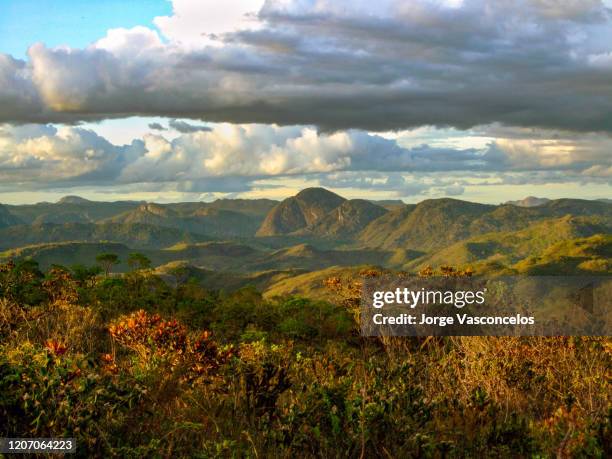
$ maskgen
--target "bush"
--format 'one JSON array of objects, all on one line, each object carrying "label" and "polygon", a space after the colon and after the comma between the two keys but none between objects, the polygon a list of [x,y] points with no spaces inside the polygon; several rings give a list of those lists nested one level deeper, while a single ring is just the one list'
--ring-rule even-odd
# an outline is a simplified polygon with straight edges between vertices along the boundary
[{"label": "bush", "polygon": [[120,444],[126,433],[134,428],[134,420],[145,416],[141,403],[147,392],[133,381],[120,380],[100,375],[91,361],[78,357],[66,358],[64,349],[53,341],[47,350],[25,344],[10,351],[3,347],[0,359],[0,434],[4,437],[76,437],[80,454],[99,455],[110,452]]}]

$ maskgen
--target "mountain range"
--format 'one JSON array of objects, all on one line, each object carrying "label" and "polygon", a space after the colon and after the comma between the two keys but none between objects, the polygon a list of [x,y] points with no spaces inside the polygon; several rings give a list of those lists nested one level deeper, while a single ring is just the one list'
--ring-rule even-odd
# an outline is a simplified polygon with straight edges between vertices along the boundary
[{"label": "mountain range", "polygon": [[[130,252],[139,251],[148,256],[159,271],[178,264],[191,267],[200,277],[223,284],[223,279],[247,283],[256,280],[259,286],[282,279],[283,285],[317,278],[316,271],[370,265],[413,271],[428,265],[469,265],[478,273],[574,272],[610,273],[610,250],[612,230],[612,203],[602,200],[557,199],[551,200],[533,198],[499,205],[482,204],[452,199],[429,199],[414,205],[395,201],[374,201],[345,198],[323,188],[308,188],[280,202],[271,200],[224,199],[211,202],[191,202],[164,204],[133,201],[113,202],[96,202],[73,196],[65,197],[58,202],[29,205],[0,205],[0,258],[33,258],[43,266],[54,264],[95,264],[96,253],[112,251],[125,262]],[[128,270],[127,264],[119,264],[116,270]]]}]

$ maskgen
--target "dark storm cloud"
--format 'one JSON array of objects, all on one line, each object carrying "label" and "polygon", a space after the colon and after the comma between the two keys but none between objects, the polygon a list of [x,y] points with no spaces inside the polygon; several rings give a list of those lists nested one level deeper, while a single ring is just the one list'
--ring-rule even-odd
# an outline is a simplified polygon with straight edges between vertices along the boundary
[{"label": "dark storm cloud", "polygon": [[154,31],[142,27],[122,32],[122,40],[105,39],[83,50],[48,49],[41,44],[31,47],[27,63],[0,55],[0,120],[8,122],[59,122],[146,115],[239,123],[310,124],[329,131],[352,128],[378,131],[409,128],[422,125],[451,126],[461,129],[495,122],[505,125],[583,131],[612,131],[612,25],[610,12],[599,1],[545,0],[499,1],[466,0],[458,7],[445,6],[443,2],[416,1],[340,2],[267,0],[259,14],[259,28],[224,35],[222,46],[189,49],[162,42]]}]

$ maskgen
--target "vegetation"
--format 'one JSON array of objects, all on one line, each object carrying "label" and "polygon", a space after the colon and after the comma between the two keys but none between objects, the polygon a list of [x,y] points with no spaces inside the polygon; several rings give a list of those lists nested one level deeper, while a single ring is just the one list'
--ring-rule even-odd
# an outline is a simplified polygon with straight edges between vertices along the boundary
[{"label": "vegetation", "polygon": [[[604,201],[544,200],[533,205],[484,205],[448,199],[427,200],[415,205],[345,199],[324,189],[308,189],[280,203],[267,200],[220,200],[210,203],[155,204],[138,202],[97,203],[69,196],[56,203],[0,207],[0,371],[0,437],[76,436],[81,457],[490,457],[612,457],[611,347],[609,338],[362,338],[357,321],[360,279],[391,270],[429,275],[460,276],[475,274],[612,274],[612,205]],[[450,259],[458,270],[445,265]]]},{"label": "vegetation", "polygon": [[[421,339],[360,338],[354,316],[361,277],[380,274],[373,268],[328,272],[325,283],[331,302],[293,296],[263,297],[253,286],[225,292],[209,290],[190,278],[190,270],[175,273],[176,281],[165,282],[151,270],[144,254],[129,256],[130,273],[105,277],[99,268],[55,266],[42,273],[34,261],[8,262],[0,266],[0,437],[75,436],[78,456],[88,457],[611,457],[612,411],[609,386],[612,351],[609,338],[431,338]],[[469,275],[445,266],[443,275]]]}]

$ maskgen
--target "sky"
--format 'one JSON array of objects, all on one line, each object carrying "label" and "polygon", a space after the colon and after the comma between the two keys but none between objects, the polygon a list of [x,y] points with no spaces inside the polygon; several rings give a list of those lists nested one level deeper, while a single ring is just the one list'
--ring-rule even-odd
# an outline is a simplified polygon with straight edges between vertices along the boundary
[{"label": "sky", "polygon": [[0,0],[0,203],[52,202],[69,193],[96,200],[136,199],[162,202],[208,200],[221,197],[284,198],[307,186],[323,186],[347,197],[415,201],[444,197],[495,203],[527,197],[612,198],[612,3],[606,0],[377,0],[146,0],[93,2],[82,0]]}]

